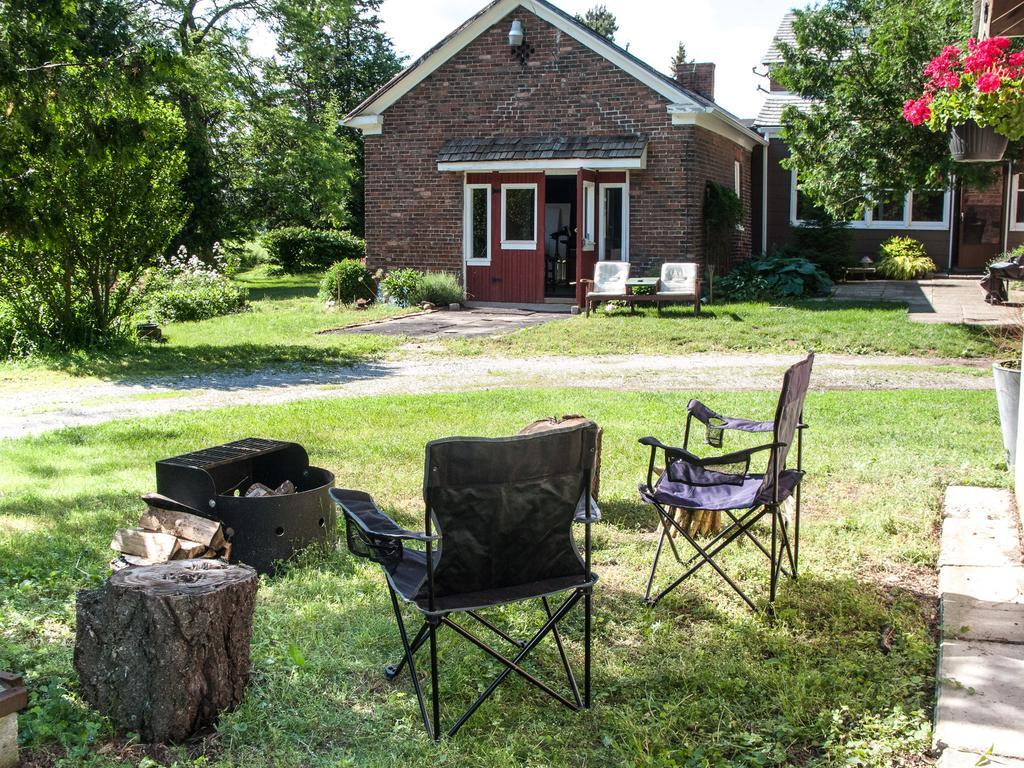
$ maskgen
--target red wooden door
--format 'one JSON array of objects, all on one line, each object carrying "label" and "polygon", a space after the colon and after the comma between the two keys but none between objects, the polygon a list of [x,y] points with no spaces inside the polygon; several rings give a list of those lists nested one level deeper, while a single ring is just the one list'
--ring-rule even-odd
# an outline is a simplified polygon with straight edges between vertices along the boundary
[{"label": "red wooden door", "polygon": [[[467,265],[467,290],[472,300],[513,303],[542,303],[544,299],[544,247],[545,173],[469,174],[466,182],[470,184],[489,184],[491,199],[491,259],[489,265]],[[534,224],[535,246],[531,250],[504,248],[502,242],[502,185],[533,185],[536,191],[534,198]]]}]

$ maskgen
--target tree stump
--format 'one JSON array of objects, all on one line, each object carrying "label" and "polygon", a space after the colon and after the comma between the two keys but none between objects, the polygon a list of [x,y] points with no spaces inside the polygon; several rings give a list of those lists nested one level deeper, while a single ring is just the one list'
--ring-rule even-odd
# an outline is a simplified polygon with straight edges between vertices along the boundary
[{"label": "tree stump", "polygon": [[258,578],[254,569],[244,565],[229,565],[218,560],[200,559],[125,569],[112,574],[104,587],[77,593],[77,625],[74,661],[85,700],[111,719],[120,732],[137,732],[145,742],[179,742],[214,723],[220,713],[239,706],[248,680],[253,615]]}]

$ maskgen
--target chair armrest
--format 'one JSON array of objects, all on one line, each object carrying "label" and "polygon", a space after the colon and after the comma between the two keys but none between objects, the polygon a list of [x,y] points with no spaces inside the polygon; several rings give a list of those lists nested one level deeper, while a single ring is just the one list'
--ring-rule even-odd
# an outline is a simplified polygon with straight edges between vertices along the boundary
[{"label": "chair armrest", "polygon": [[425,542],[440,541],[440,536],[428,536],[424,533],[412,531],[403,528],[378,508],[372,497],[363,492],[336,488],[329,491],[330,497],[341,509],[347,518],[366,534],[379,538]]},{"label": "chair armrest", "polygon": [[698,462],[702,459],[683,448],[675,447],[667,445],[652,436],[648,436],[639,439],[638,443],[652,448],[652,452],[654,451],[661,450],[665,452],[667,461],[671,457],[682,458],[692,462]]},{"label": "chair armrest", "polygon": [[[690,400],[687,406],[688,414],[696,419],[706,426],[716,429],[745,431],[746,432],[769,432],[774,431],[774,421],[757,421],[721,415],[697,400]],[[713,419],[718,421],[712,423]]]}]

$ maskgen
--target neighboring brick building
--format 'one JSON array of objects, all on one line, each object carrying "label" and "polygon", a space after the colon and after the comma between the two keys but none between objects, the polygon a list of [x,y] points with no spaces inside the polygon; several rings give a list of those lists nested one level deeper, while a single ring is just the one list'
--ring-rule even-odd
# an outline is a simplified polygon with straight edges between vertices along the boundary
[{"label": "neighboring brick building", "polygon": [[[955,180],[949,189],[917,190],[868,210],[861,218],[849,223],[856,258],[878,259],[880,244],[896,235],[910,237],[920,241],[942,271],[979,271],[997,255],[1024,243],[1024,194],[1021,190],[1021,173],[1009,163],[998,171],[997,179],[990,188],[982,190],[969,189]],[[801,110],[812,109],[812,103],[788,92],[770,76],[772,68],[783,61],[777,41],[794,44],[793,13],[785,16],[763,61],[769,73],[770,90],[753,126],[768,139],[768,147],[756,147],[754,155],[754,210],[759,213],[754,228],[754,251],[770,251],[789,242],[793,227],[799,226],[813,206],[799,191],[796,171],[781,167],[781,161],[789,156],[789,149],[780,136],[783,112],[789,105]]]},{"label": "neighboring brick building", "polygon": [[[765,139],[714,103],[714,64],[686,64],[673,80],[648,66],[544,0],[495,0],[347,116],[344,123],[364,131],[367,259],[370,269],[405,267],[448,271],[462,275],[472,299],[524,303],[578,300],[576,278],[590,277],[597,259],[628,260],[635,275],[655,274],[663,262],[706,260],[703,206],[709,180],[734,188],[747,205],[747,220],[728,247],[727,262],[751,255],[751,150]],[[510,33],[522,31],[524,40],[510,39]]]}]

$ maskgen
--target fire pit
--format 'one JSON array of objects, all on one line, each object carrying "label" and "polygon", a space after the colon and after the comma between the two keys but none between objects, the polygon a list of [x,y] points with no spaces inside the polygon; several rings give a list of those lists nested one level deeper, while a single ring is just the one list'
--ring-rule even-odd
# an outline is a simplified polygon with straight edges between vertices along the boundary
[{"label": "fire pit", "polygon": [[[288,559],[309,545],[333,543],[336,529],[336,512],[327,492],[334,484],[334,475],[327,470],[310,466],[306,450],[299,444],[265,439],[249,438],[156,462],[157,492],[205,517],[219,521],[231,546],[231,559],[251,566],[261,573],[272,573],[274,561]],[[256,484],[279,490],[290,482],[296,492],[283,495],[246,496],[246,491]]]}]

